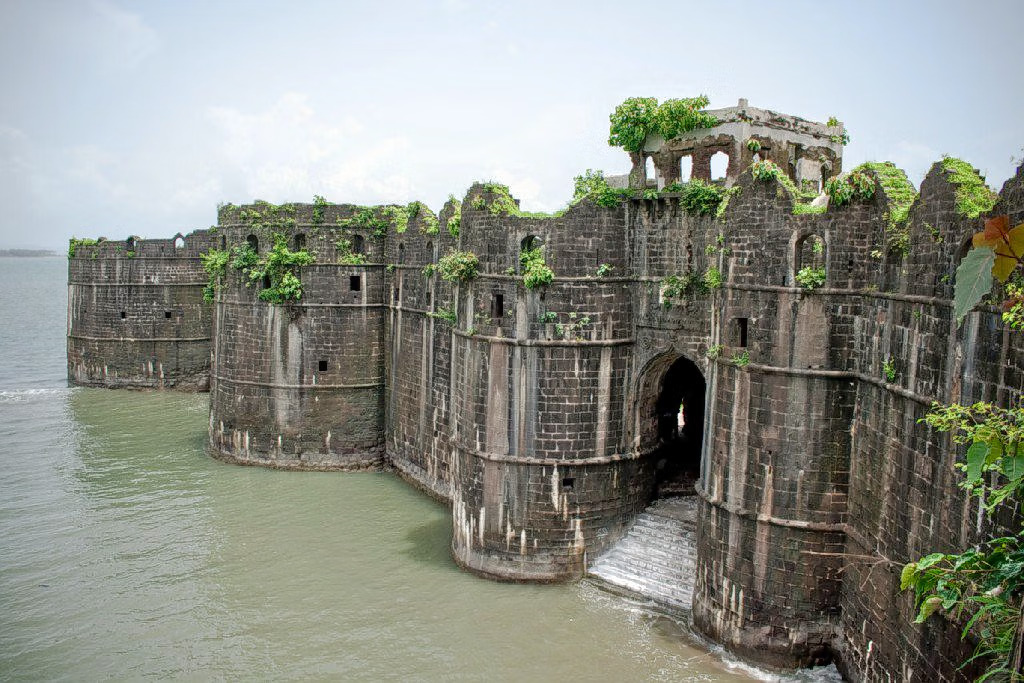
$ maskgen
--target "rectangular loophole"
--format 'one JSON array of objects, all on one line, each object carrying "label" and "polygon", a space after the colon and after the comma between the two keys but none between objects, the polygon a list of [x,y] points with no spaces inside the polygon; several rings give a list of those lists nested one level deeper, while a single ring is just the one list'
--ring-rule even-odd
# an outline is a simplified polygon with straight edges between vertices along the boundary
[{"label": "rectangular loophole", "polygon": [[172,312],[170,311],[165,311],[164,315],[165,317],[165,319],[170,319],[172,316]]},{"label": "rectangular loophole", "polygon": [[575,477],[566,477],[562,479],[562,490],[570,490],[574,489]]},{"label": "rectangular loophole", "polygon": [[120,317],[122,320],[126,319],[126,313],[125,311],[121,311],[120,313]]},{"label": "rectangular loophole", "polygon": [[739,348],[746,348],[748,344],[748,318],[736,318],[736,342]]},{"label": "rectangular loophole", "polygon": [[357,275],[349,276],[350,287],[350,291],[361,291],[361,276]]},{"label": "rectangular loophole", "polygon": [[318,363],[318,371],[323,372],[327,371],[328,365],[327,361],[325,360],[320,360]]},{"label": "rectangular loophole", "polygon": [[426,307],[429,309],[431,305],[432,301],[432,294],[428,291],[426,294]]},{"label": "rectangular loophole", "polygon": [[493,318],[502,318],[504,315],[504,303],[502,294],[493,294],[491,316]]}]

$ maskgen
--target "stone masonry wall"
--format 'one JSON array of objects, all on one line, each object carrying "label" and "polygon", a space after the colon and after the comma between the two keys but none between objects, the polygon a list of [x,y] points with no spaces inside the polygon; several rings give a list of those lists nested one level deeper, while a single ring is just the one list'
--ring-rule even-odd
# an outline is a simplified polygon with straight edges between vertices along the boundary
[{"label": "stone masonry wall", "polygon": [[206,280],[198,255],[213,244],[214,237],[209,231],[201,230],[170,240],[146,240],[130,238],[124,241],[102,241],[94,245],[78,245],[68,264],[68,319],[67,342],[68,379],[72,383],[85,386],[205,390],[208,385],[211,327],[211,307],[203,301],[202,290]]},{"label": "stone masonry wall", "polygon": [[[916,627],[910,596],[898,591],[899,568],[928,551],[962,549],[1012,521],[1017,509],[990,523],[958,487],[957,448],[919,422],[932,402],[1018,399],[1024,382],[1022,341],[1003,326],[997,309],[983,304],[959,327],[950,319],[953,277],[969,236],[984,224],[957,214],[955,188],[938,165],[927,176],[910,214],[909,251],[890,250],[889,201],[880,183],[873,199],[811,215],[795,215],[785,187],[742,174],[723,218],[688,215],[675,196],[630,200],[611,210],[584,200],[557,217],[533,218],[491,208],[501,199],[490,186],[474,185],[463,200],[459,235],[445,229],[455,204],[445,206],[436,232],[425,214],[376,234],[347,222],[360,211],[351,205],[223,207],[218,230],[188,234],[180,250],[170,241],[140,241],[131,259],[113,243],[81,248],[69,264],[69,379],[107,386],[203,386],[209,371],[211,394],[210,445],[217,456],[242,463],[301,469],[371,468],[391,464],[406,478],[453,506],[453,556],[460,565],[491,578],[546,581],[578,577],[590,559],[614,542],[654,494],[658,447],[656,401],[671,365],[685,358],[706,381],[694,622],[702,632],[754,660],[787,667],[834,659],[850,679],[958,680],[971,674],[955,669],[972,647],[958,638],[961,626],[938,614]],[[316,264],[299,269],[305,293],[300,301],[276,306],[258,300],[261,283],[246,283],[232,268],[218,290],[212,317],[200,297],[205,280],[197,252],[254,242],[268,249],[275,231],[317,253]],[[448,249],[470,250],[480,257],[480,276],[460,284],[444,281],[433,268]],[[540,247],[556,278],[546,287],[527,289],[518,256],[525,245]],[[999,212],[1024,221],[1024,170],[1003,188]],[[722,286],[665,295],[668,276],[700,279],[718,270]],[[811,262],[826,267],[825,285],[810,292],[796,285],[795,274]],[[343,240],[361,245],[366,264],[340,264]]]}]

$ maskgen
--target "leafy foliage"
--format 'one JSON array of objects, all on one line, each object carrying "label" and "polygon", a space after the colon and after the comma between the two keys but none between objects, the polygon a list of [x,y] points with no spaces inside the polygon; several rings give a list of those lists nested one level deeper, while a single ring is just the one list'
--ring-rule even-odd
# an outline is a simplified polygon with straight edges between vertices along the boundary
[{"label": "leafy foliage", "polygon": [[552,270],[546,263],[543,254],[542,247],[526,248],[520,252],[520,262],[525,286],[530,289],[545,286],[553,281],[554,275]]},{"label": "leafy foliage", "polygon": [[478,276],[479,259],[473,252],[465,251],[451,250],[439,259],[438,270],[444,280],[452,282],[465,282],[473,279]]},{"label": "leafy foliage", "polygon": [[748,351],[742,351],[744,352],[735,353],[730,360],[738,367],[745,367],[750,364],[750,359]]},{"label": "leafy foliage", "polygon": [[681,189],[680,204],[692,215],[712,215],[716,213],[725,195],[725,190],[717,185],[696,179],[684,184]]},{"label": "leafy foliage", "polygon": [[917,197],[917,193],[903,171],[890,162],[866,162],[855,168],[853,172],[873,172],[887,199],[888,204],[886,237],[889,249],[905,257],[909,251],[910,241],[908,216],[910,208]]},{"label": "leafy foliage", "polygon": [[248,269],[248,278],[252,282],[269,279],[269,286],[262,288],[258,295],[261,300],[276,304],[283,303],[290,300],[300,300],[302,295],[302,284],[296,273],[298,267],[311,264],[315,261],[315,256],[306,250],[292,251],[287,247],[287,239],[283,234],[273,233],[273,246],[264,257]]},{"label": "leafy foliage", "polygon": [[421,202],[417,201],[413,201],[406,206],[408,221],[413,221],[418,218],[420,219],[422,234],[435,235],[439,233],[439,221],[436,215],[430,208]]},{"label": "leafy foliage", "polygon": [[556,323],[555,328],[556,334],[566,339],[573,338],[578,340],[582,339],[581,331],[592,322],[589,316],[579,316],[574,312],[568,313],[568,324]]},{"label": "leafy foliage", "polygon": [[212,248],[206,252],[199,255],[203,266],[208,276],[208,281],[203,290],[203,297],[205,302],[213,302],[217,289],[227,271],[227,268],[231,259],[231,252],[228,250],[220,250]]},{"label": "leafy foliage", "polygon": [[324,219],[324,207],[330,204],[322,195],[314,195],[311,223],[314,225],[319,225],[323,223]]},{"label": "leafy foliage", "polygon": [[718,289],[722,286],[723,278],[721,270],[714,266],[709,266],[705,272],[703,280],[704,285],[707,290],[714,290]]},{"label": "leafy foliage", "polygon": [[691,130],[702,128],[709,128],[717,124],[717,119],[701,110],[710,103],[706,96],[702,95],[697,97],[667,100],[659,105],[657,98],[629,98],[619,105],[610,116],[610,128],[609,145],[618,146],[630,152],[638,152],[642,150],[648,136],[656,133],[669,140]]},{"label": "leafy foliage", "polygon": [[996,256],[995,251],[990,247],[985,246],[970,250],[957,268],[954,290],[954,316],[959,323],[968,312],[991,290],[993,281],[993,269]]},{"label": "leafy foliage", "polygon": [[825,267],[804,266],[795,274],[795,280],[797,284],[806,290],[814,290],[824,285],[826,277]]},{"label": "leafy foliage", "polygon": [[461,224],[462,202],[457,199],[452,195],[449,195],[449,202],[453,208],[453,212],[446,222],[446,228],[451,235],[457,238],[460,233]]},{"label": "leafy foliage", "polygon": [[830,205],[836,207],[851,203],[855,199],[866,201],[872,199],[875,193],[875,181],[871,176],[860,170],[854,170],[826,181],[824,189],[830,200]]},{"label": "leafy foliage", "polygon": [[661,297],[663,305],[666,309],[671,308],[674,301],[683,302],[687,299],[700,294],[706,294],[708,290],[705,278],[695,273],[688,273],[681,275],[671,275],[663,279],[661,285]]},{"label": "leafy foliage", "polygon": [[74,258],[77,248],[83,246],[93,246],[99,243],[99,240],[88,238],[77,238],[73,237],[69,239],[68,258],[70,259]]},{"label": "leafy foliage", "polygon": [[446,308],[437,308],[436,311],[427,313],[428,317],[443,320],[450,324],[455,325],[457,321],[456,313],[452,309]]},{"label": "leafy foliage", "polygon": [[749,151],[754,152],[758,152],[762,147],[761,143],[755,139],[751,138],[746,141],[746,146]]},{"label": "leafy foliage", "polygon": [[609,264],[605,263],[600,263],[596,271],[596,277],[605,277],[610,276],[614,268],[614,267]]},{"label": "leafy foliage", "polygon": [[895,360],[891,357],[888,357],[883,364],[883,373],[886,379],[890,383],[896,382],[897,377],[897,373]]},{"label": "leafy foliage", "polygon": [[766,182],[772,180],[776,180],[785,175],[779,167],[775,163],[770,160],[765,159],[759,161],[753,162],[750,168],[752,175],[755,180]]},{"label": "leafy foliage", "polygon": [[367,261],[366,254],[354,252],[352,241],[344,237],[340,237],[335,243],[337,251],[337,259],[339,264],[350,265],[364,265]]},{"label": "leafy foliage", "polygon": [[973,247],[957,268],[954,292],[954,314],[958,322],[991,290],[993,277],[1001,283],[1007,283],[1004,320],[1012,326],[1020,327],[1024,296],[1024,222],[1010,229],[1008,216],[1000,215],[987,220],[983,231],[975,234],[972,239]]},{"label": "leafy foliage", "polygon": [[574,177],[574,185],[573,200],[575,201],[598,194],[608,188],[608,184],[601,170],[586,169],[584,173]]},{"label": "leafy foliage", "polygon": [[[933,553],[905,565],[901,573],[901,590],[913,590],[917,609],[916,623],[921,623],[938,610],[943,610],[957,617],[965,613],[970,615],[962,632],[963,638],[973,633],[979,640],[974,654],[965,664],[979,659],[985,662],[986,670],[979,680],[1004,679],[1018,680],[1008,666],[1024,593],[1024,531],[1023,527],[1014,535],[998,537],[960,554]],[[1024,412],[1019,405],[1007,409],[979,401],[971,406],[934,404],[923,421],[937,430],[950,433],[955,444],[969,444],[965,462],[956,464],[966,474],[961,486],[980,499],[990,516],[1005,500],[1019,500],[1024,484]]]},{"label": "leafy foliage", "polygon": [[378,238],[383,238],[386,234],[390,223],[389,219],[380,214],[372,207],[358,207],[354,214],[350,218],[344,219],[339,219],[338,225],[345,228],[367,232]]}]

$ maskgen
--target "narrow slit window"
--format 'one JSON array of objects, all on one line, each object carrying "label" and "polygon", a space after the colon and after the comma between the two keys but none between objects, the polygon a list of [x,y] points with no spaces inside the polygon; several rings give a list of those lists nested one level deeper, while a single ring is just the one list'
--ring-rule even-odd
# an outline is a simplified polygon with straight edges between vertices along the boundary
[{"label": "narrow slit window", "polygon": [[432,294],[428,291],[426,294],[426,305],[428,309],[429,309],[432,303]]},{"label": "narrow slit window", "polygon": [[323,372],[327,371],[328,365],[327,361],[325,360],[320,360],[318,363],[318,370],[319,372]]},{"label": "narrow slit window", "polygon": [[747,347],[748,343],[748,318],[736,318],[736,337],[737,345],[741,348]]},{"label": "narrow slit window", "polygon": [[503,294],[494,294],[492,302],[492,318],[500,318],[504,317],[504,305]]},{"label": "narrow slit window", "polygon": [[361,291],[361,276],[357,275],[349,277],[350,283],[350,291]]},{"label": "narrow slit window", "polygon": [[120,317],[122,320],[126,319],[126,313],[125,311],[121,311],[120,313]]}]

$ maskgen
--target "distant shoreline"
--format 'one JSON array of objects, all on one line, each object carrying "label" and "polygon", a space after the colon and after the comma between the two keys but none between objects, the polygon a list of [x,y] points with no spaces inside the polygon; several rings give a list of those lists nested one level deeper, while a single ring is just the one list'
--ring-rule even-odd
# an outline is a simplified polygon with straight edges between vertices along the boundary
[{"label": "distant shoreline", "polygon": [[52,250],[34,249],[0,249],[0,257],[17,257],[32,258],[58,256],[58,252]]}]

